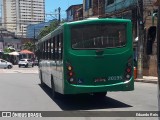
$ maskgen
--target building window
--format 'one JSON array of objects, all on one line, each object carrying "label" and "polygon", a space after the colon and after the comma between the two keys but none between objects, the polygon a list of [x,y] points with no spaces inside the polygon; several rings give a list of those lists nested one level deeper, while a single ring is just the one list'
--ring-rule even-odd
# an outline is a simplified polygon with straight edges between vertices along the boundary
[{"label": "building window", "polygon": [[107,5],[113,4],[115,0],[107,0]]},{"label": "building window", "polygon": [[92,8],[92,0],[85,0],[85,11],[90,10],[88,9]]},{"label": "building window", "polygon": [[72,16],[73,15],[73,11],[72,7],[69,11],[69,15]]}]

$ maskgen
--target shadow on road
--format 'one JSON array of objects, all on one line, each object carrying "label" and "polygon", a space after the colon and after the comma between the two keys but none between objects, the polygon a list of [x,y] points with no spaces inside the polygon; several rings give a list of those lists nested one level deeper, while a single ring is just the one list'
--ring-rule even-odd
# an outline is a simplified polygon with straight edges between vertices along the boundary
[{"label": "shadow on road", "polygon": [[99,99],[87,94],[73,95],[62,95],[58,96],[61,98],[57,99],[52,99],[52,95],[51,90],[50,88],[46,86],[41,86],[39,83],[39,85],[50,98],[63,110],[85,110],[102,109],[118,108],[122,108],[133,107],[133,106],[126,104],[122,102],[106,96],[105,98],[101,99]]}]

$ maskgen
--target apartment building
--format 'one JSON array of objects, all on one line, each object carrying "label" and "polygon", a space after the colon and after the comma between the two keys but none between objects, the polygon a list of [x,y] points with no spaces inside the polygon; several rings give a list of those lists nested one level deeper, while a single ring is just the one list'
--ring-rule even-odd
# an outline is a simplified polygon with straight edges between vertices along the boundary
[{"label": "apartment building", "polygon": [[72,21],[76,21],[82,19],[83,19],[83,10],[82,12],[83,8],[83,5],[81,4],[77,4],[79,5],[72,5],[66,10],[67,16],[67,20],[68,22]]},{"label": "apartment building", "polygon": [[105,0],[83,0],[83,18],[86,19],[84,18],[95,17],[100,17],[104,15],[105,14],[104,10],[105,4]]},{"label": "apartment building", "polygon": [[29,24],[36,24],[44,21],[45,19],[45,0],[3,0],[1,1],[2,7],[2,22],[3,27],[7,29],[8,31],[15,32],[15,35],[19,37],[26,37],[26,29]]}]

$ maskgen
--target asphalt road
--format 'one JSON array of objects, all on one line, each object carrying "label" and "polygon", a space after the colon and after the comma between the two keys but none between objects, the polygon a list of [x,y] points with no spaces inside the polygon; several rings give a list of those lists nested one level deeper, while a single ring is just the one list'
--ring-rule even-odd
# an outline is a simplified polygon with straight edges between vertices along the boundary
[{"label": "asphalt road", "polygon": [[[72,111],[156,111],[158,110],[157,91],[157,84],[141,83],[135,83],[135,89],[134,91],[124,92],[109,92],[104,100],[94,99],[91,97],[85,95],[69,96],[66,97],[62,96],[61,99],[57,100],[53,100],[51,97],[51,93],[49,88],[47,87],[41,87],[37,72],[37,67],[31,68],[16,68],[16,67],[11,70],[15,70],[19,72],[15,73],[17,72],[12,73],[8,73],[3,71],[3,73],[0,73],[0,111],[66,111],[70,110],[69,111],[73,112],[73,116],[74,116],[74,112]],[[150,118],[152,117],[140,118],[142,117],[129,118],[127,117],[123,118],[115,117],[117,118],[100,117],[102,118],[90,117],[80,117],[76,118],[72,117],[73,118],[66,117],[65,120],[70,120],[74,119],[79,120],[95,120],[97,119],[108,120],[158,120],[158,118],[154,117]],[[62,120],[64,116],[60,117],[55,119],[57,120]],[[47,120],[53,118],[43,118],[42,119]],[[36,71],[31,73],[29,71]],[[28,73],[26,72],[21,72],[24,71],[28,71]],[[16,120],[19,118],[13,118]],[[39,118],[36,119],[39,120]]]},{"label": "asphalt road", "polygon": [[22,66],[22,67],[19,68],[18,65],[13,65],[13,68],[11,69],[4,69],[0,68],[0,73],[38,73],[38,66],[30,67],[26,68]]}]

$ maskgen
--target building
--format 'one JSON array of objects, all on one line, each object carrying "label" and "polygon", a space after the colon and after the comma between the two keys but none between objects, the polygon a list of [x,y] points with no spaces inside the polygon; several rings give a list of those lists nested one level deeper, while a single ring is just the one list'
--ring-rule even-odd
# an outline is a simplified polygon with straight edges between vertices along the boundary
[{"label": "building", "polygon": [[95,17],[99,17],[104,16],[104,10],[105,4],[105,0],[83,0],[83,18],[86,19],[84,18]]},{"label": "building", "polygon": [[73,5],[69,7],[66,11],[67,15],[67,20],[68,22],[72,21],[76,21],[82,19],[83,19],[83,14],[82,9],[83,11],[83,5],[81,4],[77,4],[79,5]]},{"label": "building", "polygon": [[[156,24],[156,16],[153,20],[153,15],[155,10],[157,9],[153,4],[156,0],[116,0],[106,0],[105,7],[105,11],[106,17],[110,17],[121,18],[131,19],[133,24],[133,41],[138,35],[139,37],[139,32],[140,24],[143,25],[142,30],[142,34],[141,34],[143,39],[141,45],[142,43],[143,48],[142,53],[143,58],[142,65],[143,71],[143,75],[157,76],[157,72],[154,71],[157,71],[156,50],[156,40],[154,44],[153,43],[153,50],[152,54],[148,55],[147,54],[148,46],[152,46],[152,45],[148,45],[148,43],[151,44],[148,41],[149,31],[151,31],[155,34],[156,33],[152,30],[149,30],[151,26],[155,26]],[[139,48],[141,47],[137,44],[136,43],[134,47],[135,53],[135,58],[138,62],[138,51],[140,54]],[[155,18],[155,22],[153,21]],[[139,12],[140,10],[140,14]]]},{"label": "building", "polygon": [[21,47],[21,40],[17,38],[16,38],[14,33],[10,32],[3,28],[1,28],[0,31],[0,50],[2,53],[4,49],[10,47],[16,50],[16,51],[20,51]]},{"label": "building", "polygon": [[101,17],[105,15],[104,6],[105,8],[105,1],[103,0],[83,0],[83,4],[75,5],[70,6],[66,11],[67,13],[67,21],[73,21],[80,20],[91,17]]},{"label": "building", "polygon": [[36,24],[44,21],[45,17],[45,0],[2,0],[2,23],[3,27],[7,29],[8,31],[15,32],[16,35],[20,37],[25,37],[26,35],[26,29],[27,25],[32,24]]}]

